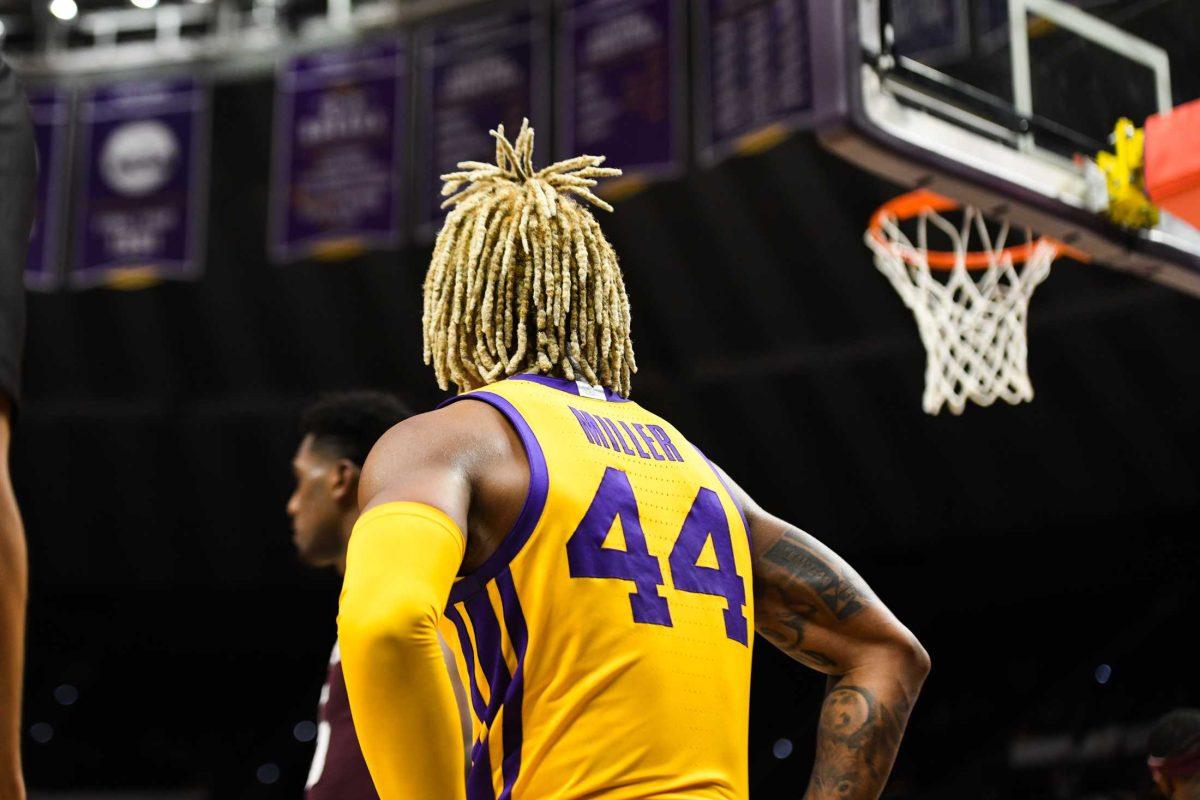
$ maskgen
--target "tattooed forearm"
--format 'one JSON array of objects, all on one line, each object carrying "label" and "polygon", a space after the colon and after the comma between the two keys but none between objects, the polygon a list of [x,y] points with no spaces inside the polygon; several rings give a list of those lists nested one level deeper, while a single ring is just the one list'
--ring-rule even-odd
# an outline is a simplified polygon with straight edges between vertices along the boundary
[{"label": "tattooed forearm", "polygon": [[760,593],[756,599],[757,617],[756,627],[759,633],[784,652],[813,669],[826,672],[836,669],[837,663],[829,656],[804,646],[807,623],[817,615],[818,609],[813,604],[788,598],[784,591],[779,587],[760,584]]},{"label": "tattooed forearm", "polygon": [[916,639],[897,620],[849,564],[816,539],[770,515],[759,516],[754,564],[756,629],[790,657],[831,677],[819,724],[816,758],[805,800],[877,800],[888,779],[910,712],[929,671],[929,657]]},{"label": "tattooed forearm", "polygon": [[873,598],[869,590],[853,570],[815,540],[795,529],[789,529],[761,555],[756,568],[756,626],[759,632],[784,652],[813,669],[828,673],[834,672],[841,666],[826,647],[816,646],[807,632],[812,627],[839,627],[867,607]]},{"label": "tattooed forearm", "polygon": [[843,621],[864,609],[865,591],[856,575],[842,573],[805,542],[805,535],[793,529],[789,530],[764,553],[763,559],[784,572],[789,579],[800,587],[807,588],[830,610],[839,621]]},{"label": "tattooed forearm", "polygon": [[873,800],[878,797],[885,785],[898,750],[910,710],[909,703],[901,694],[890,702],[883,702],[872,689],[834,679],[823,705],[818,732],[817,755],[805,800]]}]

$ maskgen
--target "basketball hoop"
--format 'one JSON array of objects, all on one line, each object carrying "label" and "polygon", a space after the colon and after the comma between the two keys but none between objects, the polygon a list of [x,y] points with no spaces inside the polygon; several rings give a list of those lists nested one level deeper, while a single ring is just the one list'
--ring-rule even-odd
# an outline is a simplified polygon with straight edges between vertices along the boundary
[{"label": "basketball hoop", "polygon": [[[865,238],[879,270],[887,277],[915,317],[927,355],[923,409],[935,415],[945,406],[954,414],[961,414],[968,400],[987,407],[999,399],[1014,404],[1031,400],[1034,395],[1027,368],[1027,313],[1032,294],[1049,273],[1052,262],[1060,252],[1085,262],[1089,256],[1060,242],[1026,232],[1024,244],[1007,245],[1009,226],[1005,221],[993,235],[982,212],[927,190],[916,190],[887,202],[873,214]],[[961,209],[962,223],[956,227],[941,214]],[[914,221],[916,245],[901,228],[901,222]],[[948,249],[930,249],[930,233],[945,240]]]}]

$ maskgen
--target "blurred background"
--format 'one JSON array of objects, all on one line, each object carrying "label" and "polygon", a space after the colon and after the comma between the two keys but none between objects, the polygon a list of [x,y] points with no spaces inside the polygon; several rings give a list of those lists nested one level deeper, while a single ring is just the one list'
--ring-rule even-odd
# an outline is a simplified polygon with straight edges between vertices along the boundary
[{"label": "blurred background", "polygon": [[[32,574],[23,751],[33,798],[300,798],[312,755],[317,697],[335,630],[337,577],[299,564],[285,510],[299,411],[320,392],[365,387],[390,389],[421,410],[442,397],[420,357],[420,288],[437,222],[436,172],[487,152],[487,125],[533,118],[542,160],[575,151],[608,152],[630,178],[607,188],[616,212],[600,220],[624,262],[640,366],[633,398],[672,420],[770,510],[796,522],[844,554],[930,649],[935,669],[913,717],[887,798],[1149,798],[1144,759],[1147,724],[1170,707],[1200,703],[1189,643],[1196,633],[1200,484],[1200,300],[1097,267],[1061,261],[1031,305],[1030,365],[1036,401],[931,418],[920,411],[924,353],[911,315],[873,265],[861,237],[871,210],[901,190],[825,153],[800,112],[811,75],[775,37],[822,3],[516,2],[353,3],[349,0],[0,0],[4,54],[23,76],[38,119],[45,182],[31,267],[25,385],[12,464],[30,541]],[[823,679],[758,643],[750,740],[754,798],[797,798],[806,782]],[[1193,1],[1090,3],[1172,52],[1176,103],[1200,97],[1200,12]],[[1052,29],[1040,37],[1039,96],[1087,108],[1089,93],[1120,90],[1069,73],[1071,54]],[[985,3],[970,3],[963,44],[947,61],[982,75],[1007,57]],[[321,160],[332,90],[360,140],[350,161]],[[754,95],[754,68],[793,82],[770,103]],[[757,5],[776,15],[768,29],[721,26]],[[644,24],[604,29],[605,14],[633,7]],[[113,124],[142,124],[124,144],[98,145]],[[730,79],[720,58],[751,65]],[[132,187],[116,200],[102,183]],[[174,177],[146,176],[167,161]],[[912,15],[940,5],[909,1]]]}]

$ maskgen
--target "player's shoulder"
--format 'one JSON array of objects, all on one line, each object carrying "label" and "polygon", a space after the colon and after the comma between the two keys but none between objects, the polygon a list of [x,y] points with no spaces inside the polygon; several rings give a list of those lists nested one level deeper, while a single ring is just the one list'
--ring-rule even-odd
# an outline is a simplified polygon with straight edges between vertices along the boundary
[{"label": "player's shoulder", "polygon": [[[375,443],[363,465],[358,493],[363,507],[379,503],[381,498],[399,499],[420,496],[427,488],[435,494],[456,487],[474,486],[480,476],[496,471],[511,461],[515,462],[519,442],[515,443],[502,416],[482,403],[457,402],[444,407],[408,418],[392,427]],[[446,506],[423,500],[442,509]]]},{"label": "player's shoulder", "polygon": [[[372,450],[372,455],[392,453],[412,455],[424,451],[447,452],[447,448],[458,449],[477,446],[499,438],[507,438],[506,423],[503,415],[490,405],[480,402],[454,402],[425,413],[414,415],[396,424],[383,435]],[[469,399],[469,394],[462,399]]]}]

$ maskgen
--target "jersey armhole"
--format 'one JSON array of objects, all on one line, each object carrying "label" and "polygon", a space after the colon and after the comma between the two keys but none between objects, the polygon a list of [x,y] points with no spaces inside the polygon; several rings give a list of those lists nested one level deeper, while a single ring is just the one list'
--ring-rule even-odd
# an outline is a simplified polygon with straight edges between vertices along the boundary
[{"label": "jersey armhole", "polygon": [[744,509],[737,495],[732,489],[722,472],[696,445],[692,444],[693,448],[704,462],[709,466],[728,496],[738,513],[743,525],[752,553],[754,553],[753,538]]},{"label": "jersey armhole", "polygon": [[489,582],[498,576],[519,553],[532,534],[542,514],[548,493],[549,479],[545,457],[539,442],[525,419],[511,402],[497,394],[485,391],[478,391],[450,398],[437,407],[442,408],[459,401],[472,400],[487,403],[501,413],[518,436],[525,451],[529,468],[529,486],[525,500],[516,522],[497,548],[478,569],[456,582],[450,592],[449,605],[457,604],[483,590]]}]

